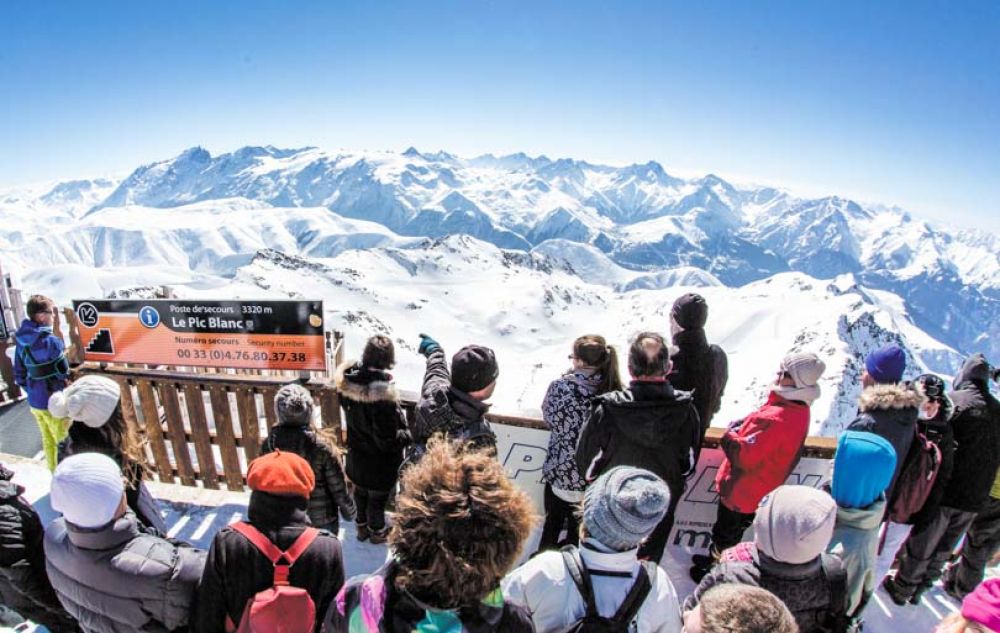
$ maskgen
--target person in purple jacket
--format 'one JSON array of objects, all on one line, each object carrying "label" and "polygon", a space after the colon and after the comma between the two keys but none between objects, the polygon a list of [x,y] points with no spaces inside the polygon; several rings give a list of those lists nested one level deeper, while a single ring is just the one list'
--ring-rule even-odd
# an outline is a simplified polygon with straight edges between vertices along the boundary
[{"label": "person in purple jacket", "polygon": [[48,411],[49,398],[54,393],[62,390],[66,387],[69,368],[64,352],[64,341],[53,332],[53,324],[58,311],[53,300],[42,295],[32,295],[26,305],[27,316],[15,334],[16,345],[14,363],[15,383],[27,392],[28,403],[40,429],[46,461],[51,472],[55,470],[57,459],[57,445],[67,436],[67,420],[57,418]]}]

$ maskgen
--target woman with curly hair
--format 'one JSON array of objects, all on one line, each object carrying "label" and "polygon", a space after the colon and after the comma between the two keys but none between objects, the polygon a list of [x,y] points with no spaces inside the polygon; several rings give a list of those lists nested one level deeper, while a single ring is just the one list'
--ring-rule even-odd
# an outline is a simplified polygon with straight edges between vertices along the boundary
[{"label": "woman with curly hair", "polygon": [[73,382],[68,388],[51,396],[48,411],[57,418],[71,419],[67,438],[59,445],[58,461],[77,454],[89,452],[102,453],[114,459],[121,469],[126,483],[125,493],[128,504],[144,527],[156,529],[162,536],[166,534],[167,528],[155,499],[142,481],[149,475],[146,465],[145,445],[132,426],[126,422],[122,409],[120,384],[106,376],[86,375]]},{"label": "woman with curly hair", "polygon": [[434,439],[421,460],[404,472],[389,539],[393,558],[370,576],[351,579],[328,610],[322,630],[326,633],[402,633],[461,630],[470,633],[532,633],[530,616],[522,609],[507,603],[500,589],[500,581],[516,561],[535,520],[530,499],[507,478],[500,463],[483,451],[465,451],[446,441]]}]

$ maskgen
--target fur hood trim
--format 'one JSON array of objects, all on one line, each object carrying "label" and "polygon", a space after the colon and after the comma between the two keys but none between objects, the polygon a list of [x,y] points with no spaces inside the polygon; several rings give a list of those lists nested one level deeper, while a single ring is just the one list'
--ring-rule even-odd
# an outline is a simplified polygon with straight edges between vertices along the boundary
[{"label": "fur hood trim", "polygon": [[859,400],[860,412],[867,412],[878,410],[918,408],[924,403],[925,397],[918,391],[907,384],[901,383],[894,384],[876,384],[863,390]]},{"label": "fur hood trim", "polygon": [[366,383],[357,383],[350,380],[348,372],[358,366],[358,361],[351,360],[343,363],[337,367],[334,377],[334,384],[338,392],[348,399],[363,403],[372,403],[386,401],[394,402],[398,400],[398,394],[392,381],[376,380]]}]

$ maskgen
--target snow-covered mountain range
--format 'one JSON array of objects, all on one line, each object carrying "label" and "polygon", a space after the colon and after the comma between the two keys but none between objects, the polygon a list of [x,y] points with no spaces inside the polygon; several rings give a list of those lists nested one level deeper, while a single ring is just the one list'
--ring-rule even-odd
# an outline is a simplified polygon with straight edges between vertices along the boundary
[{"label": "snow-covered mountain range", "polygon": [[[733,351],[735,380],[723,414],[744,412],[760,394],[777,361],[789,347],[821,346],[834,366],[820,421],[833,433],[854,405],[848,379],[869,344],[897,336],[914,354],[914,366],[950,374],[962,354],[981,350],[1000,360],[1000,239],[991,233],[937,228],[903,211],[839,198],[803,199],[777,189],[737,186],[715,176],[681,180],[654,162],[619,167],[520,154],[463,159],[446,153],[392,152],[332,153],[313,148],[248,147],[215,157],[200,147],[140,168],[123,179],[80,180],[0,191],[0,253],[25,275],[25,286],[68,298],[165,283],[181,287],[178,294],[283,294],[321,296],[358,345],[372,331],[389,331],[405,342],[420,329],[440,331],[453,348],[471,338],[494,341],[500,351],[524,357],[497,401],[502,408],[534,409],[576,334],[602,331],[621,344],[638,329],[666,330],[665,310],[680,292],[694,287],[707,296],[713,309],[709,332]],[[402,363],[401,373],[419,375],[419,363]]]}]

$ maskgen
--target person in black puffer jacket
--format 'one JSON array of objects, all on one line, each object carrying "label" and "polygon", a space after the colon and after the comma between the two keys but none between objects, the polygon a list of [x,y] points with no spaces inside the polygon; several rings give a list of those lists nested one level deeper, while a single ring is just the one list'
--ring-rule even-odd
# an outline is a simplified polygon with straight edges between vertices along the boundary
[{"label": "person in black puffer jacket", "polygon": [[409,434],[392,377],[388,372],[395,364],[394,347],[391,339],[381,334],[368,339],[360,362],[350,361],[339,366],[335,375],[335,383],[346,418],[348,450],[346,460],[347,475],[354,485],[354,498],[357,509],[357,537],[360,542],[370,538],[373,544],[385,543],[388,533],[385,517],[385,506],[396,484],[405,446],[409,444]]},{"label": "person in black puffer jacket", "polygon": [[[915,525],[907,540],[907,545],[900,556],[900,565],[895,576],[886,577],[882,586],[897,604],[903,604],[918,591],[931,585],[942,575],[944,565],[951,557],[953,550],[990,498],[990,491],[1000,465],[1000,404],[989,392],[990,367],[983,354],[975,354],[966,360],[953,383],[954,390],[948,394],[955,407],[952,422],[955,444],[955,451],[952,470],[937,511],[922,524]],[[945,582],[946,590],[955,591],[954,582]]]},{"label": "person in black puffer jacket", "polygon": [[77,623],[62,607],[49,581],[45,566],[43,546],[44,531],[37,513],[22,496],[24,489],[11,481],[13,473],[0,464],[0,602],[18,612],[24,617],[44,625],[53,631],[78,631]]},{"label": "person in black puffer jacket", "polygon": [[700,294],[688,293],[677,299],[671,308],[670,322],[673,345],[678,349],[671,357],[672,369],[669,377],[672,386],[677,389],[691,392],[694,404],[700,419],[702,440],[715,414],[719,411],[724,390],[728,381],[728,357],[718,345],[708,343],[704,328],[708,318],[708,305]]},{"label": "person in black puffer jacket", "polygon": [[292,383],[282,387],[276,395],[275,406],[278,422],[271,430],[261,449],[262,455],[278,449],[295,453],[307,461],[315,474],[316,485],[309,499],[308,516],[313,526],[338,534],[339,528],[338,510],[345,519],[354,520],[356,513],[355,503],[348,491],[343,468],[328,430],[317,431],[312,425],[313,399],[308,390],[298,384]]},{"label": "person in black puffer jacket", "polygon": [[615,466],[626,465],[651,471],[666,482],[671,492],[671,502],[667,514],[640,549],[640,557],[660,563],[674,520],[674,513],[683,493],[687,477],[694,472],[700,452],[701,426],[690,393],[675,390],[667,379],[670,368],[669,351],[663,337],[656,333],[645,332],[638,335],[630,347],[628,365],[632,380],[628,389],[608,393],[595,399],[593,412],[581,432],[576,457],[581,474],[588,483]]},{"label": "person in black puffer jacket", "polygon": [[[249,539],[232,526],[223,529],[216,535],[209,551],[191,618],[191,633],[220,633],[235,630],[228,625],[240,623],[249,599],[272,586],[275,567]],[[311,525],[306,512],[309,495],[316,481],[308,464],[297,455],[277,451],[252,461],[247,472],[248,484],[252,491],[245,522],[279,549],[286,552]],[[288,585],[307,591],[316,608],[314,630],[318,631],[324,614],[336,594],[343,585],[345,576],[341,546],[335,534],[322,530],[289,569]]]}]

